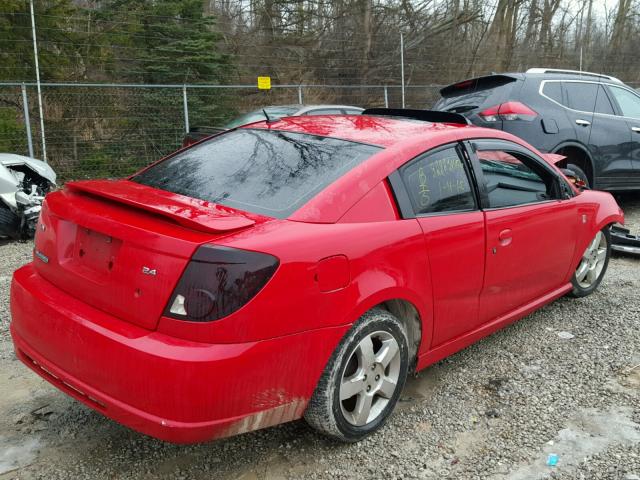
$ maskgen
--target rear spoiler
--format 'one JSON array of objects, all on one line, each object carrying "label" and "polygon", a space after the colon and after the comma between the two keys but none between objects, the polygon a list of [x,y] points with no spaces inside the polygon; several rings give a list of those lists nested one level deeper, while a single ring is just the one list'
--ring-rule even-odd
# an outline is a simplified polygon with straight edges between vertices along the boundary
[{"label": "rear spoiler", "polygon": [[389,116],[393,117],[408,118],[435,123],[444,123],[468,125],[471,124],[467,118],[460,114],[450,112],[430,110],[408,109],[374,108],[364,109],[361,115]]},{"label": "rear spoiler", "polygon": [[239,214],[235,214],[213,203],[187,197],[149,187],[126,180],[89,180],[87,181],[69,182],[64,187],[69,191],[102,198],[117,203],[123,204],[158,215],[162,216],[186,228],[206,233],[223,233],[247,227],[253,225],[255,221]]},{"label": "rear spoiler", "polygon": [[449,85],[441,89],[440,93],[442,97],[451,97],[464,94],[473,91],[494,88],[517,81],[521,75],[515,74],[494,74],[465,80]]}]

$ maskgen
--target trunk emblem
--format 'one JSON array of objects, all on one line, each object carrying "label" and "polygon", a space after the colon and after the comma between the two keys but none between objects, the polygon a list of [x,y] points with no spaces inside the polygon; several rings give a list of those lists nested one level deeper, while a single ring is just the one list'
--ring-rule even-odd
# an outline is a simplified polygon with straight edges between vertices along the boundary
[{"label": "trunk emblem", "polygon": [[157,270],[156,269],[152,269],[146,266],[143,266],[142,269],[142,273],[146,275],[156,276],[157,272]]},{"label": "trunk emblem", "polygon": [[38,250],[34,249],[34,255],[44,263],[46,264],[49,263],[49,258],[41,252]]}]

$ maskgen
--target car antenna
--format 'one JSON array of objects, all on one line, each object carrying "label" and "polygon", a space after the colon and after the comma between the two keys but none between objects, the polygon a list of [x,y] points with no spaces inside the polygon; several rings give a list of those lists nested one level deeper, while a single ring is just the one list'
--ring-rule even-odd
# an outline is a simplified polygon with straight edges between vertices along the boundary
[{"label": "car antenna", "polygon": [[262,111],[265,117],[268,124],[273,123],[279,120],[279,118],[277,117],[270,117],[267,112],[265,108],[262,108]]}]

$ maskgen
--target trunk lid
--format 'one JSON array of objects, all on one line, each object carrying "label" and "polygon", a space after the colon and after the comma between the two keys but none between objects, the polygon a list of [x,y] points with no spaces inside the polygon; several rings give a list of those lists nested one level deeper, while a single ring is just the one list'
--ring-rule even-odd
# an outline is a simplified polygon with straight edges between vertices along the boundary
[{"label": "trunk lid", "polygon": [[70,183],[62,190],[50,194],[46,198],[36,236],[34,264],[39,274],[65,292],[92,306],[124,320],[154,330],[172,292],[194,251],[199,246],[266,220],[266,218],[240,212],[211,203],[156,189],[124,180],[117,181],[100,180]]}]

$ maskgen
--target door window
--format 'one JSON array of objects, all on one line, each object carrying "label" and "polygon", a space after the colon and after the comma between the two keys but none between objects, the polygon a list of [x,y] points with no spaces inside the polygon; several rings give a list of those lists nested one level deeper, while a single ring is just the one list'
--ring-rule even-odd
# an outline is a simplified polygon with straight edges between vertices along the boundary
[{"label": "door window", "polygon": [[422,155],[401,169],[400,173],[410,198],[415,214],[423,214],[474,210],[476,206],[470,182],[463,162],[456,147],[452,146],[434,152]]},{"label": "door window", "polygon": [[474,144],[477,148],[476,153],[480,163],[488,198],[489,208],[498,208],[547,201],[557,197],[554,176],[531,157],[524,154],[518,149],[497,148],[492,144],[484,145],[481,141]]},{"label": "door window", "polygon": [[609,87],[612,93],[619,105],[621,109],[623,116],[636,119],[640,119],[640,97],[626,89],[620,87],[610,86]]},{"label": "door window", "polygon": [[593,112],[605,114],[614,115],[615,113],[606,93],[603,87],[595,83],[577,82],[565,82],[566,100],[566,106],[575,110],[586,112]]}]

